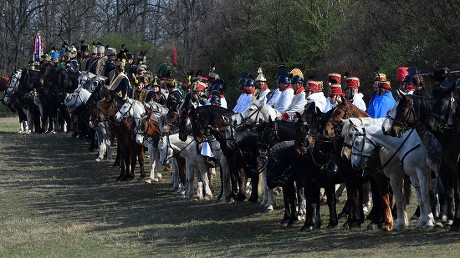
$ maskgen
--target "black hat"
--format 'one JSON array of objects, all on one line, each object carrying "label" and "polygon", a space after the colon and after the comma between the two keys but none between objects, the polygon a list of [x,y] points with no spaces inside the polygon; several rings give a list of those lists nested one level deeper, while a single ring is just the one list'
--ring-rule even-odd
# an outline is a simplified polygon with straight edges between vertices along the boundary
[{"label": "black hat", "polygon": [[212,104],[216,104],[221,105],[221,99],[219,94],[215,94],[215,95],[213,94],[210,100],[211,105]]},{"label": "black hat", "polygon": [[297,83],[303,83],[304,81],[302,77],[298,75],[296,75],[292,78],[291,82],[292,84]]},{"label": "black hat", "polygon": [[441,81],[442,80],[446,79],[450,73],[450,70],[448,68],[444,67],[445,68],[439,68],[434,70],[433,74],[430,75],[431,78],[437,80]]}]

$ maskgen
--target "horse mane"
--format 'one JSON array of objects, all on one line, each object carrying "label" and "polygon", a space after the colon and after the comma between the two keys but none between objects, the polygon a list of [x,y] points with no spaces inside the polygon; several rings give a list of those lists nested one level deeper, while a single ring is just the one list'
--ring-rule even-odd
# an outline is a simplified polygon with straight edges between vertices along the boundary
[{"label": "horse mane", "polygon": [[211,114],[214,116],[224,116],[229,118],[236,113],[232,112],[234,111],[218,106],[210,105],[204,105],[206,106],[201,106],[195,109],[197,114],[201,115],[204,114]]}]

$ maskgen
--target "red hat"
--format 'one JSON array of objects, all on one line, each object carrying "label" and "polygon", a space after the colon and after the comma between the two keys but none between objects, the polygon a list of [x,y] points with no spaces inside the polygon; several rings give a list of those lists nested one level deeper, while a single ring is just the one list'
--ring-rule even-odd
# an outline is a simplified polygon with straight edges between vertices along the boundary
[{"label": "red hat", "polygon": [[333,84],[340,84],[341,82],[341,74],[335,73],[331,73],[329,74],[328,75],[328,81],[332,83]]},{"label": "red hat", "polygon": [[399,82],[403,81],[406,76],[407,74],[408,76],[408,67],[399,67],[398,69],[397,67],[397,72],[396,77],[398,82]]},{"label": "red hat", "polygon": [[391,89],[391,83],[388,81],[379,81],[378,83],[378,87],[381,88],[389,90]]},{"label": "red hat", "polygon": [[410,91],[414,91],[415,89],[413,85],[409,85],[405,88]]},{"label": "red hat", "polygon": [[346,82],[346,88],[356,88],[360,87],[360,82],[358,77],[347,77]]},{"label": "red hat", "polygon": [[321,81],[308,80],[307,82],[307,86],[305,90],[308,91],[308,90],[314,92],[318,92],[322,91],[323,87],[323,82]]},{"label": "red hat", "polygon": [[344,96],[344,94],[341,89],[341,87],[332,87],[331,85],[331,90],[330,95],[339,95]]}]

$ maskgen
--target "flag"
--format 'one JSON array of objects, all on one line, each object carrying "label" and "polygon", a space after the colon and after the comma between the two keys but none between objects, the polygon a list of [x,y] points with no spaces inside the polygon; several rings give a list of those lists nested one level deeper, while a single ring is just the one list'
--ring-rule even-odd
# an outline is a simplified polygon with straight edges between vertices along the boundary
[{"label": "flag", "polygon": [[172,57],[171,59],[172,65],[176,66],[177,64],[177,51],[175,46],[173,44],[172,49]]},{"label": "flag", "polygon": [[35,36],[34,41],[34,50],[33,61],[39,62],[42,55],[43,55],[44,51],[44,47],[43,40],[39,33],[38,32]]}]

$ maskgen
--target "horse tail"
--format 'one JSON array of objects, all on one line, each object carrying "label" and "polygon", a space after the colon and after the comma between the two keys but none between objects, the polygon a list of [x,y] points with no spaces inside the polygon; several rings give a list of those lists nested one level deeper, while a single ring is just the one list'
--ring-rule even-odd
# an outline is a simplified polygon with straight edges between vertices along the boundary
[{"label": "horse tail", "polygon": [[[262,173],[258,173],[258,177],[259,177],[257,189],[258,193],[258,196],[262,196],[263,194],[264,188],[263,184]],[[254,188],[253,191],[255,190]]]}]

